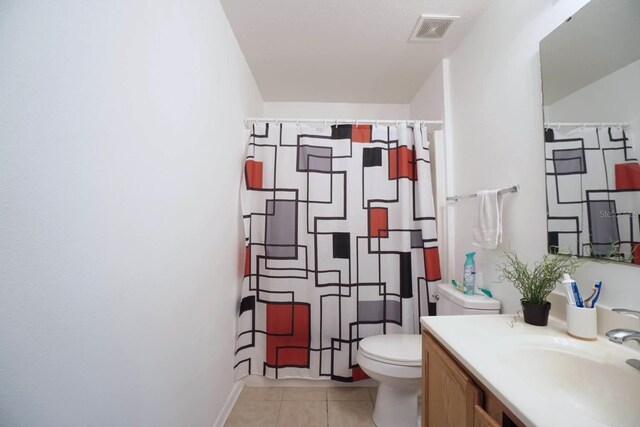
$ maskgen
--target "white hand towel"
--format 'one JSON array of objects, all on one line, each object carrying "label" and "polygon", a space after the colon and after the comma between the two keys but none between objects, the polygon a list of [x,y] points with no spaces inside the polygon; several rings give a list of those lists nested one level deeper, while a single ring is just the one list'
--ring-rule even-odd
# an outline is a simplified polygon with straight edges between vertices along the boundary
[{"label": "white hand towel", "polygon": [[496,249],[498,245],[502,242],[502,197],[499,193],[499,190],[482,190],[477,193],[477,211],[473,231],[474,245],[486,249]]}]

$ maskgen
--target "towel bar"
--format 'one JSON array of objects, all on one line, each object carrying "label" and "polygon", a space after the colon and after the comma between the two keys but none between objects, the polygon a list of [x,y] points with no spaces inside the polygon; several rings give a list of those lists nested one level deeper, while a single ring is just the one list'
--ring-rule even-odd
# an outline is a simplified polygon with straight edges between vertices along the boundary
[{"label": "towel bar", "polygon": [[[518,184],[505,188],[499,190],[499,194],[502,195],[509,193],[513,193],[521,191],[520,190],[520,188]],[[445,199],[448,201],[457,201],[461,199],[473,198],[477,197],[477,194],[470,194],[466,195],[460,195],[450,196]]]}]

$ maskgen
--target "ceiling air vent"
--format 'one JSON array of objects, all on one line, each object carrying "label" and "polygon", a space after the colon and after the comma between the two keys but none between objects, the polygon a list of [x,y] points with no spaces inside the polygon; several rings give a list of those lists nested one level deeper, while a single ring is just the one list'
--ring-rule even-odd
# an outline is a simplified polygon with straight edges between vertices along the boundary
[{"label": "ceiling air vent", "polygon": [[438,40],[443,37],[453,22],[459,16],[443,16],[421,15],[416,24],[409,40],[411,42],[417,42]]}]

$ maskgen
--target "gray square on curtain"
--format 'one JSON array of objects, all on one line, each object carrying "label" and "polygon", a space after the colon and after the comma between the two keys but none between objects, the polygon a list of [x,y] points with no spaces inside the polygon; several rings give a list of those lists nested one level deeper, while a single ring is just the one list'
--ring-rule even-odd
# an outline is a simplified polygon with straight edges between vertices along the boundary
[{"label": "gray square on curtain", "polygon": [[553,158],[555,173],[564,175],[571,174],[582,174],[586,173],[586,168],[583,148],[576,149],[554,150],[553,153]]},{"label": "gray square on curtain", "polygon": [[620,241],[619,233],[618,220],[616,213],[616,205],[615,201],[604,200],[598,201],[592,201],[587,201],[589,213],[589,223],[592,249],[595,256],[604,256],[610,253],[613,249],[612,243]]},{"label": "gray square on curtain", "polygon": [[331,172],[332,168],[332,149],[328,147],[319,147],[304,145],[298,147],[298,170],[300,171]]},{"label": "gray square on curtain", "polygon": [[266,200],[266,235],[265,239],[266,257],[279,259],[286,258],[297,258],[296,239],[297,216],[296,205],[296,201],[292,200]]}]

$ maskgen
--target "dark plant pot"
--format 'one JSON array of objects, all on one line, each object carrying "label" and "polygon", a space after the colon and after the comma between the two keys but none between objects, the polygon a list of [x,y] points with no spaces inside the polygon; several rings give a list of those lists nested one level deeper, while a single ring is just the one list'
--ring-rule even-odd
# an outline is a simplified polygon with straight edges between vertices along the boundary
[{"label": "dark plant pot", "polygon": [[524,319],[525,323],[537,326],[547,326],[550,311],[551,303],[547,301],[543,305],[535,304],[531,304],[521,299],[521,304],[523,309]]}]

